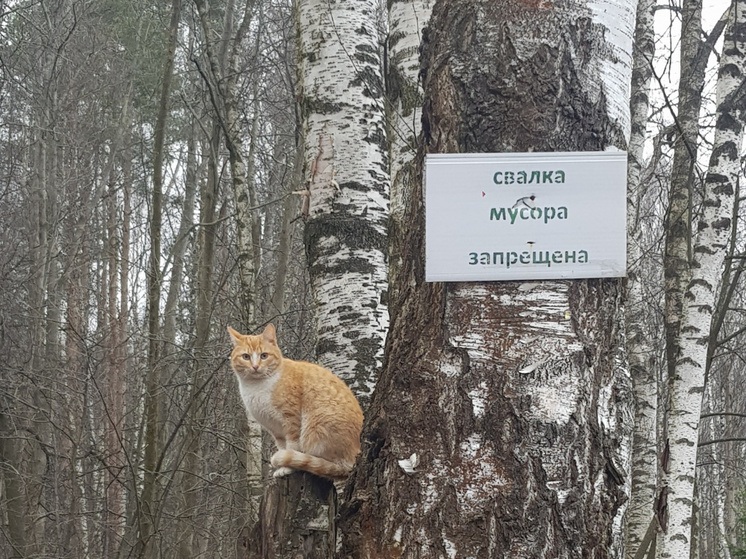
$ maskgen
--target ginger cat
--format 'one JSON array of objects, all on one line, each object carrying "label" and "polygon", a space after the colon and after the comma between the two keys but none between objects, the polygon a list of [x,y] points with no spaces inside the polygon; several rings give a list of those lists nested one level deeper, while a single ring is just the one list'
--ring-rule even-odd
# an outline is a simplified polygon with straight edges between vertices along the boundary
[{"label": "ginger cat", "polygon": [[277,344],[275,328],[270,323],[260,335],[243,335],[228,327],[234,346],[231,356],[231,365],[237,377],[241,396],[249,417],[254,419],[274,437],[278,450],[271,458],[275,478],[287,475],[297,468],[333,480],[347,478],[360,451],[360,438],[363,416],[359,403],[347,385],[330,371],[316,364],[284,358]]}]

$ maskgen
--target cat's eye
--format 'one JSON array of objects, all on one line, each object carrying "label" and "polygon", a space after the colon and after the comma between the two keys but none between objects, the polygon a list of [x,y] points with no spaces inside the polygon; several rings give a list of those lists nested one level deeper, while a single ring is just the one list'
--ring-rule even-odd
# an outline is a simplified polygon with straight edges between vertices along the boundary
[{"label": "cat's eye", "polygon": [[248,353],[244,353],[242,356],[243,359],[248,361],[252,358],[251,357]]},{"label": "cat's eye", "polygon": [[263,360],[267,359],[268,355],[267,353],[261,353],[260,358]]}]

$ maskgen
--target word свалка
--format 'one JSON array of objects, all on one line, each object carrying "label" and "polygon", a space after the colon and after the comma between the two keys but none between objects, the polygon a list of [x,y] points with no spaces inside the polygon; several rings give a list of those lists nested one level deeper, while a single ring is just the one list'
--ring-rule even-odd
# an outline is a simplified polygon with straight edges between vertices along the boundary
[{"label": "word \u0441\u0432\u0430\u043b\u043a\u0430", "polygon": [[498,185],[523,184],[543,184],[565,183],[565,172],[561,170],[555,171],[531,171],[530,178],[525,170],[516,172],[508,171],[497,171],[493,176],[493,182]]}]

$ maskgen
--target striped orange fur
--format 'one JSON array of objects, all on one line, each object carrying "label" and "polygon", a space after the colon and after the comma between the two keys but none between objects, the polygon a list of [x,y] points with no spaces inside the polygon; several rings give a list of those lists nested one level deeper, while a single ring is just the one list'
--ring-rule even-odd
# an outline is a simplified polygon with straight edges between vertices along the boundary
[{"label": "striped orange fur", "polygon": [[231,355],[231,365],[237,377],[242,400],[250,418],[256,421],[274,437],[278,450],[270,459],[277,478],[294,470],[302,470],[331,479],[341,479],[349,474],[360,451],[360,435],[363,419],[363,413],[355,396],[344,382],[330,371],[316,364],[284,358],[277,343],[275,328],[270,323],[260,335],[243,335],[228,327],[234,346]]}]

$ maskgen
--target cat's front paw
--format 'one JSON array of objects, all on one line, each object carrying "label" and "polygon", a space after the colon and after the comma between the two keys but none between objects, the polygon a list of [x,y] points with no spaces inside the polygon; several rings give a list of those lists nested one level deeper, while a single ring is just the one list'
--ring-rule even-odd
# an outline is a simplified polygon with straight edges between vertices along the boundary
[{"label": "cat's front paw", "polygon": [[287,467],[280,467],[275,470],[273,474],[273,477],[277,478],[284,477],[289,475],[295,471],[291,468]]}]

